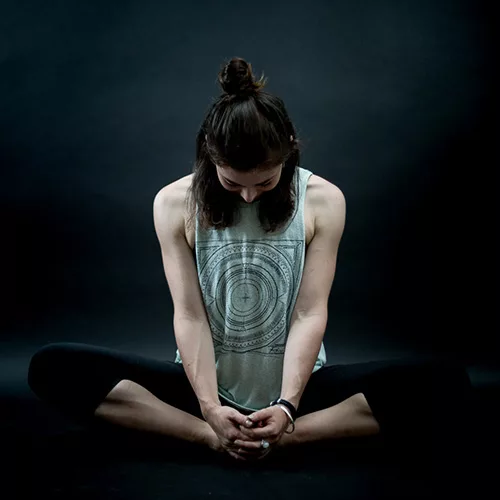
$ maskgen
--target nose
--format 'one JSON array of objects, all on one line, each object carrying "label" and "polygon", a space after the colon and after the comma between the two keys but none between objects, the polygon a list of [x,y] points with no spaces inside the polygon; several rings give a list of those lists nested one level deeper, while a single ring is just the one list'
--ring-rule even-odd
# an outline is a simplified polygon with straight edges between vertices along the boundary
[{"label": "nose", "polygon": [[252,193],[247,190],[244,190],[241,195],[244,200],[248,203],[250,203],[254,201],[257,197],[258,196],[257,192],[254,192]]}]

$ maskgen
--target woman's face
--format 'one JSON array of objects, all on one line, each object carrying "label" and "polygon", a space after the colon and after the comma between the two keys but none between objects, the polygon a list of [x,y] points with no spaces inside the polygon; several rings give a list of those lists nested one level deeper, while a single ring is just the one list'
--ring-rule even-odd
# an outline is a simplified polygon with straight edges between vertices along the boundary
[{"label": "woman's face", "polygon": [[239,196],[247,203],[251,203],[258,200],[262,194],[275,188],[280,180],[282,168],[282,163],[276,167],[270,169],[259,171],[240,172],[227,167],[223,167],[216,166],[218,178],[222,186],[227,190]]}]

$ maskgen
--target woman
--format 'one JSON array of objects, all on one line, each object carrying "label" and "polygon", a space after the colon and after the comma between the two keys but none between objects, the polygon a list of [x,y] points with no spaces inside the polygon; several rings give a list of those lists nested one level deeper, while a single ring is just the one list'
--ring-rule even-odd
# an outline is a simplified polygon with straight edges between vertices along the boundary
[{"label": "woman", "polygon": [[193,173],[162,188],[154,199],[154,220],[167,279],[174,304],[174,331],[178,348],[175,361],[160,361],[97,346],[71,343],[51,343],[35,353],[31,361],[28,382],[37,396],[74,418],[85,421],[101,420],[125,428],[150,432],[210,447],[240,460],[264,458],[270,451],[309,443],[381,434],[390,445],[425,446],[460,426],[461,418],[448,419],[452,408],[463,408],[470,384],[465,369],[458,363],[441,360],[406,360],[327,366],[323,341],[327,320],[327,303],[335,272],[337,254],[345,223],[345,198],[337,186],[301,167],[297,134],[281,99],[263,91],[264,80],[255,81],[250,64],[240,58],[233,58],[218,73],[223,93],[209,108],[198,133]]}]

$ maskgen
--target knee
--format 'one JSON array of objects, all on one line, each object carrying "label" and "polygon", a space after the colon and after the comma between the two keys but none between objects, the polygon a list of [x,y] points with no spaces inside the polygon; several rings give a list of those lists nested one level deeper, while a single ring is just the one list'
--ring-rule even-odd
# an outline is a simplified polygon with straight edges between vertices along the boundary
[{"label": "knee", "polygon": [[38,395],[48,379],[53,378],[55,372],[58,372],[61,364],[61,361],[73,344],[69,343],[50,343],[37,350],[31,358],[29,363],[27,380],[28,384],[32,391]]}]

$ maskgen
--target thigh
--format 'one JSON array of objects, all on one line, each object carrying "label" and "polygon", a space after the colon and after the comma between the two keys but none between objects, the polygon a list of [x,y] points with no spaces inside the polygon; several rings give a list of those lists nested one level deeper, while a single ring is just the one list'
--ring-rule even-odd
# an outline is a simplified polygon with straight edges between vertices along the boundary
[{"label": "thigh", "polygon": [[131,380],[142,386],[164,402],[202,418],[197,398],[192,388],[182,365],[169,361],[163,361],[136,354],[94,345],[75,343],[52,343],[35,352],[30,364],[28,379],[29,385],[38,396],[64,413],[78,420],[87,422],[94,419],[94,412],[110,391],[123,379]]}]

